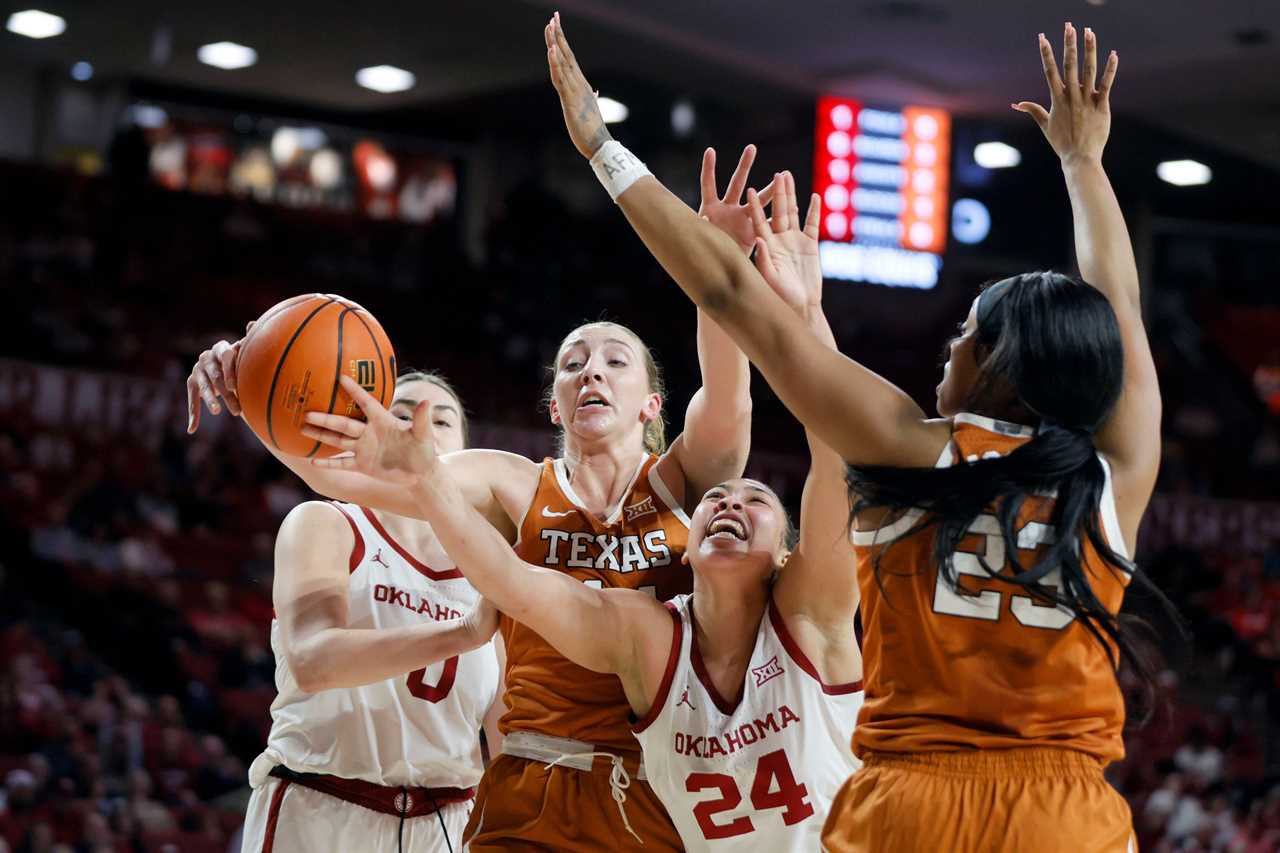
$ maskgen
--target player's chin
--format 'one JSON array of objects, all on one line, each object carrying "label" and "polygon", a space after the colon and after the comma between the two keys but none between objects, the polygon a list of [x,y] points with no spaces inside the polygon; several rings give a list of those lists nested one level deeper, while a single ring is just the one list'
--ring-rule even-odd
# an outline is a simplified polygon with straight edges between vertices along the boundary
[{"label": "player's chin", "polygon": [[945,418],[951,417],[958,413],[959,408],[955,406],[948,391],[945,382],[939,384],[935,390],[936,406],[936,410],[939,416]]}]

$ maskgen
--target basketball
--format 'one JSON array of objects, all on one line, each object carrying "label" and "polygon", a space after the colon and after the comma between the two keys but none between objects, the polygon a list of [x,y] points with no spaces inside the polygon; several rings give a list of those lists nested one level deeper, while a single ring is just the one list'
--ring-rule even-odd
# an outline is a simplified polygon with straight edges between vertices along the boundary
[{"label": "basketball", "polygon": [[237,362],[237,389],[244,421],[267,447],[292,456],[330,457],[337,451],[303,435],[304,415],[313,411],[363,418],[361,410],[339,384],[344,372],[387,407],[391,402],[395,384],[396,366],[392,346],[379,322],[362,306],[336,295],[306,294],[281,302],[262,314],[241,346]]}]

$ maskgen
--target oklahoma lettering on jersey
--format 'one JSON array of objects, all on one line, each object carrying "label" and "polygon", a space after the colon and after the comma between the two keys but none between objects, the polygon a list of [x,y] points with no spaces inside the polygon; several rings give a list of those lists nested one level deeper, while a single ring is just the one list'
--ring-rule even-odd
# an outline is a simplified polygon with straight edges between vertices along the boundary
[{"label": "oklahoma lettering on jersey", "polygon": [[668,811],[688,851],[718,851],[736,848],[776,851],[811,851],[819,848],[822,825],[838,788],[859,765],[848,746],[862,698],[861,684],[824,685],[814,667],[796,644],[772,602],[760,625],[740,701],[734,706],[718,693],[704,666],[693,627],[692,596],[680,596],[667,603],[673,618],[672,646],[666,673],[651,711],[632,728],[641,746],[648,780]]},{"label": "oklahoma lettering on jersey", "polygon": [[[545,459],[534,498],[521,523],[515,551],[526,562],[564,572],[595,587],[645,590],[663,601],[691,589],[692,581],[688,568],[680,563],[688,538],[688,518],[656,471],[657,457],[650,455],[641,462],[621,503],[609,518],[602,522],[585,509],[571,487],[563,460]],[[533,631],[503,615],[500,622],[507,658],[505,701],[509,709],[500,722],[501,731],[520,730],[579,740],[610,750],[636,752],[637,746],[628,726],[629,705],[617,677],[589,671],[567,660]]]},{"label": "oklahoma lettering on jersey", "polygon": [[[278,622],[272,621],[271,640],[276,659],[277,698],[271,708],[273,722],[266,749],[250,770],[252,784],[259,786],[273,766],[280,763],[295,771],[327,774],[390,786],[469,788],[478,783],[483,770],[478,733],[497,692],[499,671],[493,643],[403,676],[353,688],[335,688],[311,694],[300,691],[282,651]],[[421,563],[394,541],[368,509],[334,502],[355,533],[355,545],[349,561],[348,625],[353,628],[380,629],[458,618],[471,610],[480,596],[455,567],[438,571]]]},{"label": "oklahoma lettering on jersey", "polygon": [[[1106,761],[1123,758],[1124,702],[1106,652],[1069,611],[1042,602],[988,576],[977,559],[980,553],[991,567],[1008,567],[1005,543],[994,515],[979,515],[956,555],[956,567],[964,594],[958,594],[940,576],[932,556],[933,528],[909,533],[922,514],[915,510],[879,530],[853,532],[860,587],[866,698],[854,737],[854,751],[911,752],[1053,746],[1080,750]],[[938,467],[1006,454],[1032,438],[1032,428],[963,413],[953,419],[952,440],[938,461]],[[1049,524],[1052,497],[1031,496],[1019,513],[1018,545],[1023,566],[1036,562],[1035,550],[1057,534]],[[1091,543],[1083,543],[1082,563],[1094,593],[1110,613],[1119,611],[1128,577],[1105,563]],[[1117,517],[1109,464],[1100,455],[1106,479],[1099,510],[1102,530],[1110,548],[1128,560]],[[880,552],[883,593],[874,576],[874,558]],[[1057,569],[1044,578],[1046,586],[1061,583]]]}]

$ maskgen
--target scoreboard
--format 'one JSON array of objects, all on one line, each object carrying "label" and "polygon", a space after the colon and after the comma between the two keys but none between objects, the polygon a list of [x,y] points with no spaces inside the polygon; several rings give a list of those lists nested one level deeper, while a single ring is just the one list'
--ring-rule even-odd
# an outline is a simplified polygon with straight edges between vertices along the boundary
[{"label": "scoreboard", "polygon": [[820,254],[824,278],[928,289],[936,285],[947,235],[950,144],[950,115],[944,110],[911,106],[898,110],[876,109],[847,98],[823,97],[818,101],[815,140],[814,189],[822,198],[823,212],[820,228]]}]

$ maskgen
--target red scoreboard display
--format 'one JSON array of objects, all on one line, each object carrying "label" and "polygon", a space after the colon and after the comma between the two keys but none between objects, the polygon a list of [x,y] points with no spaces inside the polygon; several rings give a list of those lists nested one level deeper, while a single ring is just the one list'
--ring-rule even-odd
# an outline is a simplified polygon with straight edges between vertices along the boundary
[{"label": "red scoreboard display", "polygon": [[944,110],[911,106],[898,110],[874,109],[848,98],[824,97],[818,101],[815,141],[814,189],[823,200],[820,253],[824,276],[829,278],[926,289],[936,285],[947,234],[950,139],[950,115]]}]

